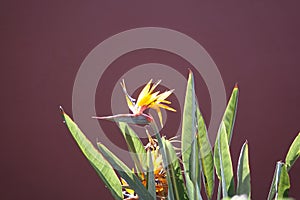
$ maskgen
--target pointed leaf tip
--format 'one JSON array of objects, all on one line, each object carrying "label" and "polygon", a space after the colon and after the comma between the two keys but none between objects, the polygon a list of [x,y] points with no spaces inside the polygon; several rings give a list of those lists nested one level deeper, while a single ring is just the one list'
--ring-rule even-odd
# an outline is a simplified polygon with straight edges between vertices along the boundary
[{"label": "pointed leaf tip", "polygon": [[60,107],[59,105],[59,109],[62,114],[64,114],[65,113],[61,105]]},{"label": "pointed leaf tip", "polygon": [[65,116],[64,117],[65,113],[62,107],[63,106],[59,106],[59,110],[60,110],[63,121],[63,123],[66,123]]},{"label": "pointed leaf tip", "polygon": [[291,145],[290,146],[287,154],[285,160],[286,165],[287,163],[287,170],[289,171],[296,161],[300,156],[300,132],[295,138]]},{"label": "pointed leaf tip", "polygon": [[235,83],[234,89],[238,89],[238,83]]}]

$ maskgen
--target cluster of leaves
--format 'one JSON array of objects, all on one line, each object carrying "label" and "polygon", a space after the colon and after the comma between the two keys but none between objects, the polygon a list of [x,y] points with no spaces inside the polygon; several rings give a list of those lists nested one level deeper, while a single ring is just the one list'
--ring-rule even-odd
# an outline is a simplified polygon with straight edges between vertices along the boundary
[{"label": "cluster of leaves", "polygon": [[[247,140],[242,146],[238,162],[236,179],[238,184],[234,184],[234,176],[231,157],[229,147],[232,136],[237,107],[238,95],[238,88],[234,87],[219,128],[213,150],[210,144],[206,127],[203,117],[196,101],[193,74],[190,72],[187,85],[183,115],[182,130],[181,152],[182,158],[182,165],[171,142],[165,138],[161,137],[154,120],[149,124],[156,137],[166,173],[168,188],[167,199],[173,200],[194,199],[202,199],[201,192],[202,181],[207,199],[212,199],[215,185],[215,171],[219,181],[217,199],[228,199],[232,198],[239,199],[250,199],[251,195],[250,172]],[[153,172],[153,162],[150,150],[146,151],[144,146],[135,132],[131,129],[127,123],[123,122],[118,123],[120,129],[127,144],[136,168],[136,173],[133,173],[123,162],[101,143],[97,143],[98,151],[93,145],[85,136],[68,115],[62,111],[64,121],[81,150],[106,185],[115,199],[123,199],[122,186],[118,175],[122,177],[135,192],[140,199],[148,200],[158,198],[156,190],[155,176]],[[269,194],[268,199],[280,199],[288,197],[287,193],[290,187],[290,184],[288,172],[296,160],[300,155],[300,135],[298,135],[291,146],[286,157],[285,163],[281,162],[277,163]],[[146,174],[146,185],[141,182],[141,174]]]}]

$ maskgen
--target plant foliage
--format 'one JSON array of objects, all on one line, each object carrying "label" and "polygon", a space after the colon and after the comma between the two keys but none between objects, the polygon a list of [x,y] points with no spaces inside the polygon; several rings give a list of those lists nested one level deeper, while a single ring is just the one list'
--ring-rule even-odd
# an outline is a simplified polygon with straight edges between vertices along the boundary
[{"label": "plant foliage", "polygon": [[[189,199],[194,200],[203,199],[201,194],[205,193],[205,199],[212,199],[215,188],[215,173],[219,182],[217,199],[251,199],[250,169],[247,140],[242,146],[237,167],[236,178],[233,173],[233,162],[231,158],[230,146],[237,109],[238,95],[239,91],[236,85],[233,90],[219,127],[213,150],[210,143],[205,122],[196,99],[193,73],[190,71],[187,83],[183,115],[181,148],[179,152],[173,145],[171,140],[161,136],[154,120],[150,115],[143,113],[145,106],[155,109],[161,118],[160,108],[176,111],[174,109],[165,105],[171,103],[165,99],[171,94],[173,90],[168,91],[159,95],[153,91],[160,81],[150,87],[151,81],[144,88],[137,101],[128,95],[124,81],[122,85],[128,105],[135,114],[124,114],[106,117],[98,117],[98,119],[105,119],[117,122],[123,137],[127,144],[131,156],[135,166],[135,170],[130,169],[115,155],[101,143],[97,143],[98,151],[91,143],[67,114],[61,109],[62,116],[66,125],[82,152],[105,184],[115,199],[141,199],[146,200],[156,199],[185,200]],[[288,198],[288,193],[290,185],[289,171],[300,155],[300,134],[298,134],[289,149],[284,162],[277,162],[269,193],[267,200]],[[144,145],[135,132],[130,128],[129,124],[144,125],[147,133],[149,126],[156,138],[151,138],[148,133],[149,140],[148,144]],[[237,185],[233,182],[237,179]]]}]

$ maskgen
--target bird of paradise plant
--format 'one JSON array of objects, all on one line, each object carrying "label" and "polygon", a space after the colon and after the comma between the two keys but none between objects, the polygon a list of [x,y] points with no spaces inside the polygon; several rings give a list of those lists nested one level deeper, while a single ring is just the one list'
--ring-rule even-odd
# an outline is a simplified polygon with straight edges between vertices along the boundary
[{"label": "bird of paradise plant", "polygon": [[[91,143],[67,114],[61,109],[64,121],[78,145],[99,176],[107,186],[114,199],[141,199],[145,200],[158,199],[180,200],[191,199],[202,199],[201,186],[203,182],[206,199],[212,199],[215,188],[215,172],[219,183],[217,189],[217,199],[251,199],[250,172],[247,141],[242,145],[237,168],[237,184],[235,184],[231,157],[229,147],[233,132],[233,128],[236,116],[238,96],[238,86],[234,87],[219,128],[213,150],[210,143],[204,119],[196,102],[193,75],[190,71],[188,79],[183,114],[180,156],[179,158],[171,140],[161,136],[152,115],[144,113],[147,108],[156,110],[161,126],[162,120],[161,108],[175,112],[176,110],[168,105],[172,103],[166,99],[172,94],[173,89],[162,93],[155,91],[160,81],[153,84],[151,79],[144,87],[136,100],[128,94],[124,80],[121,84],[127,104],[132,113],[94,118],[109,120],[117,122],[127,145],[135,165],[135,169],[129,169],[123,162],[101,143],[97,142],[98,150]],[[290,187],[290,181],[288,172],[300,155],[300,134],[298,134],[288,151],[285,162],[279,161],[276,166],[268,197],[268,200],[274,199],[283,199],[288,197],[288,191]],[[148,142],[145,146],[129,124],[142,126],[149,127],[156,137],[154,139],[148,134]]]}]

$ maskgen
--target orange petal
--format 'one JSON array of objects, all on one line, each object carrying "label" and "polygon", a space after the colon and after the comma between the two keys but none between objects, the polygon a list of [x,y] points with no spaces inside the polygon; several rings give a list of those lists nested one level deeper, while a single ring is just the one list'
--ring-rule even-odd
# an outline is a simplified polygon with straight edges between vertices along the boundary
[{"label": "orange petal", "polygon": [[173,93],[174,89],[167,91],[163,93],[158,96],[157,100],[160,101],[164,100]]},{"label": "orange petal", "polygon": [[151,83],[152,83],[152,78],[142,90],[138,97],[137,103],[136,103],[139,107],[140,105],[140,101],[147,95],[148,95]]},{"label": "orange petal", "polygon": [[177,111],[175,109],[163,104],[158,104],[158,106],[164,109],[175,112]]},{"label": "orange petal", "polygon": [[158,86],[161,81],[162,80],[158,80],[155,84],[154,83],[149,92],[149,93],[153,92],[154,89]]}]

